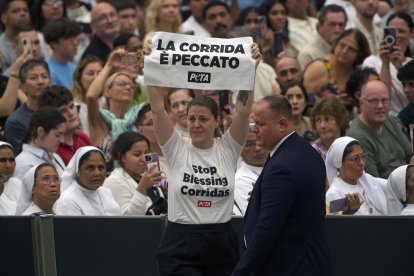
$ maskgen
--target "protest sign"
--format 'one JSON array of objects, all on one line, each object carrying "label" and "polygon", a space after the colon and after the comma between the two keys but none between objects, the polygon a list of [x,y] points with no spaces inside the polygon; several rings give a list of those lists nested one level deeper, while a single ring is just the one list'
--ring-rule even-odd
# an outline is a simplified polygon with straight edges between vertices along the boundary
[{"label": "protest sign", "polygon": [[232,39],[223,39],[193,36],[187,35],[163,32],[157,32],[152,35],[152,51],[150,55],[145,57],[144,72],[144,80],[146,85],[210,90],[253,90],[255,71],[255,62],[251,55],[251,45],[253,42],[251,37],[247,37]]}]

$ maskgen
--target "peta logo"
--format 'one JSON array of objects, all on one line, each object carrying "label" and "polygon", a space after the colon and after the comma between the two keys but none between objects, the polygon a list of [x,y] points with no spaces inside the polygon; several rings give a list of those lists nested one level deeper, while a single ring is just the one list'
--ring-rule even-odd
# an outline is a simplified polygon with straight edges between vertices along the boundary
[{"label": "peta logo", "polygon": [[203,201],[199,200],[198,203],[198,207],[205,208],[210,208],[211,206],[211,201]]},{"label": "peta logo", "polygon": [[199,83],[210,83],[211,81],[211,73],[199,72],[190,72],[192,71],[188,72],[188,82]]}]

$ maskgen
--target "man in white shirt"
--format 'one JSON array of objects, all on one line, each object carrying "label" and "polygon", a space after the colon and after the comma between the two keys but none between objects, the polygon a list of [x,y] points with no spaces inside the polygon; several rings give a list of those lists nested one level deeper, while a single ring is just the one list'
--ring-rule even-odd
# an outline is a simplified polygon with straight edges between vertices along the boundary
[{"label": "man in white shirt", "polygon": [[270,151],[256,145],[256,138],[254,133],[250,131],[247,138],[246,143],[242,151],[241,156],[242,160],[236,172],[235,179],[235,185],[234,200],[235,204],[234,209],[234,213],[237,215],[244,215],[248,204],[248,194],[253,188],[253,186],[261,172],[266,159]]},{"label": "man in white shirt", "polygon": [[331,5],[323,6],[319,14],[317,28],[317,34],[314,38],[314,40],[299,52],[298,59],[300,63],[302,70],[312,61],[323,57],[331,52],[332,46],[335,41],[338,37],[344,30],[347,22],[347,18],[345,10],[340,6],[333,4]]},{"label": "man in white shirt", "polygon": [[383,34],[382,29],[374,23],[374,17],[378,11],[379,1],[377,0],[351,0],[351,2],[355,8],[356,12],[356,16],[353,20],[353,24],[350,26],[359,30],[364,34],[368,41],[370,46],[371,54],[374,55],[379,55],[379,47]]},{"label": "man in white shirt", "polygon": [[206,29],[204,25],[203,10],[206,5],[211,0],[189,0],[188,3],[192,15],[185,21],[182,23],[181,28],[182,32],[185,33],[194,32],[194,35],[201,36],[210,37],[211,35]]}]

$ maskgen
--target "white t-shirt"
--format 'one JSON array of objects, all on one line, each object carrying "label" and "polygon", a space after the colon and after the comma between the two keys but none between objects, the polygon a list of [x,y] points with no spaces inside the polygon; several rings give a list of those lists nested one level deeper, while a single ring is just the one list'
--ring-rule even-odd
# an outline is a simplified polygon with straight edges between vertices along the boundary
[{"label": "white t-shirt", "polygon": [[170,138],[161,148],[170,168],[168,196],[168,217],[169,221],[185,224],[201,224],[222,223],[230,221],[233,207],[235,174],[237,160],[241,152],[242,148],[231,136],[228,130],[221,139],[214,139],[214,145],[209,149],[201,149],[194,147],[189,139],[181,136],[178,132],[174,131]]},{"label": "white t-shirt", "polygon": [[[237,211],[242,211],[240,215],[244,215],[247,208],[249,195],[248,194],[253,188],[253,183],[255,183],[263,168],[264,167],[258,167],[249,165],[243,161],[242,161],[239,168],[237,169],[235,177],[235,190],[234,197],[235,203],[238,206]],[[235,212],[236,215],[239,215],[239,213]]]},{"label": "white t-shirt", "polygon": [[[327,192],[326,193],[326,201],[329,202],[334,200],[343,198],[348,194],[358,193],[359,194],[364,198],[364,192],[362,188],[357,184],[358,185],[352,185],[347,183],[340,178],[336,177],[331,184]],[[363,199],[364,203],[361,205],[359,209],[354,215],[371,215],[370,208],[368,207],[365,199]]]}]

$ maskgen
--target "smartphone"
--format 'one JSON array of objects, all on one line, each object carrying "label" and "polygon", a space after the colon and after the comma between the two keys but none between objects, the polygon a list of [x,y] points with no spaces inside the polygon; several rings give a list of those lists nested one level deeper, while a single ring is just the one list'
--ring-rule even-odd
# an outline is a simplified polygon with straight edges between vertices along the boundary
[{"label": "smartphone", "polygon": [[385,43],[389,46],[390,52],[392,52],[394,51],[394,47],[396,44],[396,29],[391,27],[388,27],[384,28],[384,39]]},{"label": "smartphone", "polygon": [[123,64],[127,66],[128,67],[134,67],[132,68],[138,67],[139,63],[139,59],[137,55],[134,53],[127,53],[127,54],[123,56],[121,60]]},{"label": "smartphone", "polygon": [[224,111],[225,113],[230,114],[229,97],[229,92],[226,90],[223,90],[219,91],[219,103],[220,113]]},{"label": "smartphone", "polygon": [[21,41],[23,48],[23,52],[24,54],[32,52],[31,51],[31,40],[26,38],[22,38],[24,39],[21,39]]},{"label": "smartphone", "polygon": [[346,197],[331,201],[330,202],[330,213],[335,213],[341,211],[342,211],[346,208],[347,204],[347,200]]},{"label": "smartphone", "polygon": [[195,35],[195,32],[192,30],[188,31],[187,31],[182,34],[191,35]]},{"label": "smartphone", "polygon": [[277,57],[283,50],[283,33],[281,32],[274,32],[273,35],[273,57]]},{"label": "smartphone", "polygon": [[155,169],[152,169],[153,172],[159,172],[160,170],[159,159],[157,153],[149,153],[144,155],[144,160],[146,164],[147,168],[147,170],[150,170],[150,169],[155,167]]}]

